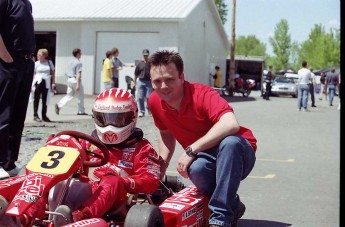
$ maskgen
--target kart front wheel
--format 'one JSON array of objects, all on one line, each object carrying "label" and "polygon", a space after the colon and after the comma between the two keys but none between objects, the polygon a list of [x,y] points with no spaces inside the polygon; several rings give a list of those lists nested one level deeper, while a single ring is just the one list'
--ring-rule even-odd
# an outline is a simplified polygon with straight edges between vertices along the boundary
[{"label": "kart front wheel", "polygon": [[147,204],[138,204],[133,206],[132,206],[127,214],[125,221],[124,227],[164,227],[164,220],[163,215],[161,211],[158,206]]}]

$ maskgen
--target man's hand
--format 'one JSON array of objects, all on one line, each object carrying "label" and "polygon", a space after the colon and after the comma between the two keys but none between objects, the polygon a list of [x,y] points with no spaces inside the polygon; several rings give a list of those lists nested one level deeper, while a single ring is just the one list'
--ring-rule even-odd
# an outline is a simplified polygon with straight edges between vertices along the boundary
[{"label": "man's hand", "polygon": [[0,53],[0,60],[1,58],[4,62],[8,63],[12,63],[13,62],[13,58],[12,57],[9,53],[8,51],[3,51],[5,52]]},{"label": "man's hand", "polygon": [[189,156],[185,153],[183,153],[180,157],[178,161],[177,168],[177,170],[182,177],[187,178],[188,178],[188,175],[187,170],[191,163],[194,161],[195,157],[191,157]]},{"label": "man's hand", "polygon": [[8,63],[12,63],[13,62],[13,58],[12,57],[8,51],[3,41],[1,34],[0,35],[0,60],[1,58],[4,62]]},{"label": "man's hand", "polygon": [[79,91],[80,90],[80,86],[79,82],[77,82],[76,87],[76,91]]}]

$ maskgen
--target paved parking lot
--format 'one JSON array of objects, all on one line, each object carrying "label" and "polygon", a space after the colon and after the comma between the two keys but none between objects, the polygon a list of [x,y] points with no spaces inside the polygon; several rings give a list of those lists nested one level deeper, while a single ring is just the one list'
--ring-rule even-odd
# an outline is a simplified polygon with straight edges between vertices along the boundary
[{"label": "paved parking lot", "polygon": [[[227,99],[234,109],[240,124],[253,130],[258,141],[257,162],[250,176],[242,182],[239,192],[241,199],[248,208],[237,226],[242,227],[279,227],[290,226],[335,227],[339,226],[340,164],[340,112],[337,108],[340,98],[335,97],[334,106],[329,106],[328,102],[316,100],[316,108],[309,108],[311,112],[299,112],[296,105],[297,99],[289,97],[272,97],[270,101],[263,100],[258,92],[254,91],[247,99],[237,95]],[[76,116],[76,100],[72,100],[61,112],[59,116],[55,115],[53,105],[62,95],[53,96],[52,102],[48,109],[48,115],[51,119],[56,121],[47,125],[57,125],[57,122],[73,122],[82,126],[74,127],[75,130],[86,125],[93,127],[92,119],[88,116]],[[153,124],[152,117],[145,117],[138,120],[138,126],[144,129],[145,136],[157,148],[157,131]],[[177,174],[175,170],[177,160],[182,149],[179,145],[168,170],[171,175]],[[40,126],[32,121],[32,105],[30,103],[25,127]],[[91,107],[95,96],[88,96],[86,100],[86,111],[91,113]],[[190,184],[189,180],[184,180],[184,184]]]}]

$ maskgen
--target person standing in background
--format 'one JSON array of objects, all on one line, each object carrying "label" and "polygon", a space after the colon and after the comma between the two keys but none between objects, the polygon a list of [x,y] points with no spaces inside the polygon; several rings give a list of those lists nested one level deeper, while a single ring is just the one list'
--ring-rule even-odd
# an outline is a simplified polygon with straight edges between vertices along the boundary
[{"label": "person standing in background", "polygon": [[[139,106],[139,112],[138,116],[142,118],[145,114],[145,100],[147,101],[149,96],[152,92],[152,86],[150,78],[150,66],[148,62],[149,56],[149,51],[148,49],[144,49],[142,53],[144,59],[138,63],[138,64],[135,69],[134,76],[134,82],[137,92],[137,98]],[[147,104],[147,109],[149,113],[150,113],[149,109]]]},{"label": "person standing in background", "polygon": [[0,148],[0,179],[17,175],[20,169],[15,164],[18,158],[20,146],[28,104],[33,79],[34,63],[32,59],[33,53],[35,49],[34,23],[32,15],[32,6],[28,0],[0,0]]},{"label": "person standing in background", "polygon": [[331,73],[326,77],[325,89],[327,92],[327,88],[328,90],[329,97],[328,98],[330,107],[331,106],[333,106],[333,99],[335,95],[336,87],[338,86],[339,82],[338,74],[337,76],[335,73],[335,67],[332,67],[331,69]]},{"label": "person standing in background", "polygon": [[297,80],[298,88],[298,95],[297,106],[299,111],[301,111],[302,106],[304,112],[308,111],[307,106],[308,99],[309,93],[309,82],[311,79],[311,72],[307,67],[307,61],[303,60],[302,63],[302,67],[298,72],[298,82]]},{"label": "person standing in background", "polygon": [[325,71],[323,71],[321,72],[320,81],[321,85],[320,90],[319,100],[323,100],[323,96],[324,97],[326,101],[327,99],[327,94],[325,90],[326,75]]},{"label": "person standing in background", "polygon": [[75,48],[72,52],[72,53],[74,57],[70,62],[66,73],[68,77],[67,86],[67,94],[56,104],[55,105],[55,110],[56,114],[59,114],[61,108],[68,102],[72,100],[75,93],[77,93],[78,103],[78,110],[77,115],[87,115],[89,114],[85,113],[84,100],[84,91],[81,78],[82,68],[82,64],[80,61],[81,55],[81,51],[79,48]]},{"label": "person standing in background", "polygon": [[103,62],[102,78],[103,80],[105,90],[109,89],[115,86],[112,80],[112,71],[111,60],[113,55],[111,51],[107,51],[106,53],[106,57]]},{"label": "person standing in background", "polygon": [[310,68],[311,76],[311,81],[310,79],[308,86],[309,84],[309,90],[311,98],[311,107],[316,107],[315,102],[315,96],[314,94],[316,82],[315,78],[315,74],[313,72],[313,68]]},{"label": "person standing in background", "polygon": [[263,96],[264,99],[269,100],[270,100],[269,98],[271,95],[271,89],[272,85],[271,87],[272,79],[273,79],[272,76],[272,66],[269,66],[269,68],[268,72],[266,76],[265,83],[266,81],[266,90],[264,95]]},{"label": "person standing in background", "polygon": [[[52,62],[48,58],[48,49],[39,49],[37,53],[37,61],[35,62],[34,77],[32,85],[34,89],[34,100],[33,104],[34,114],[34,121],[40,122],[43,121],[48,122],[52,122],[47,116],[47,106],[51,91],[56,88],[55,81],[55,68]],[[39,101],[42,97],[42,110],[41,112],[42,120],[38,117],[38,113]]]},{"label": "person standing in background", "polygon": [[222,73],[219,66],[215,66],[215,70],[216,70],[214,77],[213,76],[214,82],[214,87],[219,88],[221,87]]},{"label": "person standing in background", "polygon": [[120,87],[119,86],[119,70],[121,70],[124,64],[122,62],[118,57],[119,56],[119,52],[118,48],[113,48],[112,50],[112,54],[113,56],[111,60],[112,74],[113,87],[116,88]]}]

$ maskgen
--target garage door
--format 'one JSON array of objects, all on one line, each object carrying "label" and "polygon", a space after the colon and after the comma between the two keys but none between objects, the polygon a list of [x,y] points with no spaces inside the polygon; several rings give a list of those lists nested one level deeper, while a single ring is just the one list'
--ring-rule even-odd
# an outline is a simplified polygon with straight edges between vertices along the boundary
[{"label": "garage door", "polygon": [[[119,57],[123,63],[128,64],[134,64],[136,60],[142,60],[142,49],[149,49],[151,54],[152,53],[158,50],[159,43],[159,32],[97,32],[96,57],[96,61],[95,65],[96,70],[95,77],[95,86],[94,90],[96,94],[100,93],[104,88],[101,76],[102,66],[103,60],[106,56],[105,55],[106,51],[110,50],[116,46],[119,50]],[[128,75],[133,77],[134,67],[128,67],[120,71],[120,77],[119,86],[126,89],[124,74],[131,74],[133,75]]]}]

